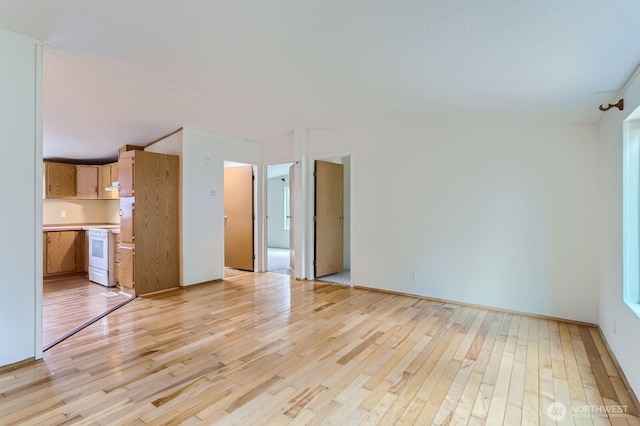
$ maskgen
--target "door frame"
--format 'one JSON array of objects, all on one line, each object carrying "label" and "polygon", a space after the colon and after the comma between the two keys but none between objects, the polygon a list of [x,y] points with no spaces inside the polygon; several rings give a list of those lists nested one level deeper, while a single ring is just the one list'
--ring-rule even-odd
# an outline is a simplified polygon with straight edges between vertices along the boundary
[{"label": "door frame", "polygon": [[[355,187],[354,183],[355,157],[352,152],[343,152],[332,154],[325,154],[309,157],[309,161],[307,187],[307,196],[306,201],[307,205],[306,228],[305,234],[306,238],[305,244],[306,248],[305,264],[307,273],[305,278],[311,280],[315,279],[315,269],[313,263],[315,255],[315,228],[313,218],[315,210],[315,179],[313,175],[315,168],[315,160],[326,161],[338,157],[342,158],[349,157],[349,203],[350,207],[348,216],[349,218],[349,239],[350,243],[348,249],[349,251],[351,278],[350,286],[353,286],[357,278],[357,265],[354,265],[354,252],[352,243],[354,234],[354,223],[353,219],[355,215],[354,203]],[[345,179],[347,175],[345,172]],[[347,249],[345,246],[345,253]]]},{"label": "door frame", "polygon": [[[295,165],[296,161],[290,160],[292,161],[276,161],[263,163],[263,176],[262,183],[263,203],[262,210],[263,214],[261,218],[260,218],[263,223],[262,229],[263,231],[262,245],[260,248],[260,256],[263,267],[262,272],[268,272],[269,267],[268,262],[268,209],[269,205],[268,176],[269,167],[279,165]],[[293,192],[290,192],[290,199],[292,203],[294,200],[294,196]],[[295,267],[292,271],[292,277],[296,276]],[[293,223],[290,223],[290,233],[293,229]],[[295,240],[293,246],[290,245],[290,250],[295,247]]]}]

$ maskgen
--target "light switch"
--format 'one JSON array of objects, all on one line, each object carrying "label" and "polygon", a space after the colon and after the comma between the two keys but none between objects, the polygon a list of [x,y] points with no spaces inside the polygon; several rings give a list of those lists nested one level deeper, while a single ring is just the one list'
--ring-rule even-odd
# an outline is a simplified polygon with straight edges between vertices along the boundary
[{"label": "light switch", "polygon": [[67,214],[66,210],[61,210],[60,213],[60,217],[62,218],[66,218],[66,214]]}]

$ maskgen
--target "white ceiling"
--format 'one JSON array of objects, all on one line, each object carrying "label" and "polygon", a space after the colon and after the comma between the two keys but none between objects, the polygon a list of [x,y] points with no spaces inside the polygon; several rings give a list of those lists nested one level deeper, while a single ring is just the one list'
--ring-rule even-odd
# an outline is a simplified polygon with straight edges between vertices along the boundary
[{"label": "white ceiling", "polygon": [[596,123],[601,116],[598,104],[612,102],[640,61],[640,2],[633,0],[401,0],[237,0],[147,0],[125,1],[75,0],[0,0],[0,26],[45,41],[44,85],[45,158],[113,158],[118,145],[143,144],[184,125],[263,143],[286,141],[294,128],[413,126],[470,123]]}]

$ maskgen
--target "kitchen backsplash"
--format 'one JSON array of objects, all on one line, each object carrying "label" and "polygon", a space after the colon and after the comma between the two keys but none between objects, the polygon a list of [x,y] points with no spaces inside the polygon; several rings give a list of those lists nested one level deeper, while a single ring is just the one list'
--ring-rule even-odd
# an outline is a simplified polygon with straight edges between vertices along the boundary
[{"label": "kitchen backsplash", "polygon": [[45,199],[43,202],[43,225],[49,225],[80,224],[103,224],[107,223],[114,224],[119,224],[119,200],[65,200]]}]

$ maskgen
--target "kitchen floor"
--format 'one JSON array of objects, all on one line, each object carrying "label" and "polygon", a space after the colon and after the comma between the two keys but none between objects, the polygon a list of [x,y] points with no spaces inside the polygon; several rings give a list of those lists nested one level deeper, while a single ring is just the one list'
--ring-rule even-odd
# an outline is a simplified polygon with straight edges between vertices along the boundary
[{"label": "kitchen floor", "polygon": [[106,287],[89,281],[86,274],[79,274],[70,276],[46,278],[43,283],[43,347],[46,347],[78,327],[99,316],[118,305],[130,299],[127,295],[120,294],[118,287]]}]

